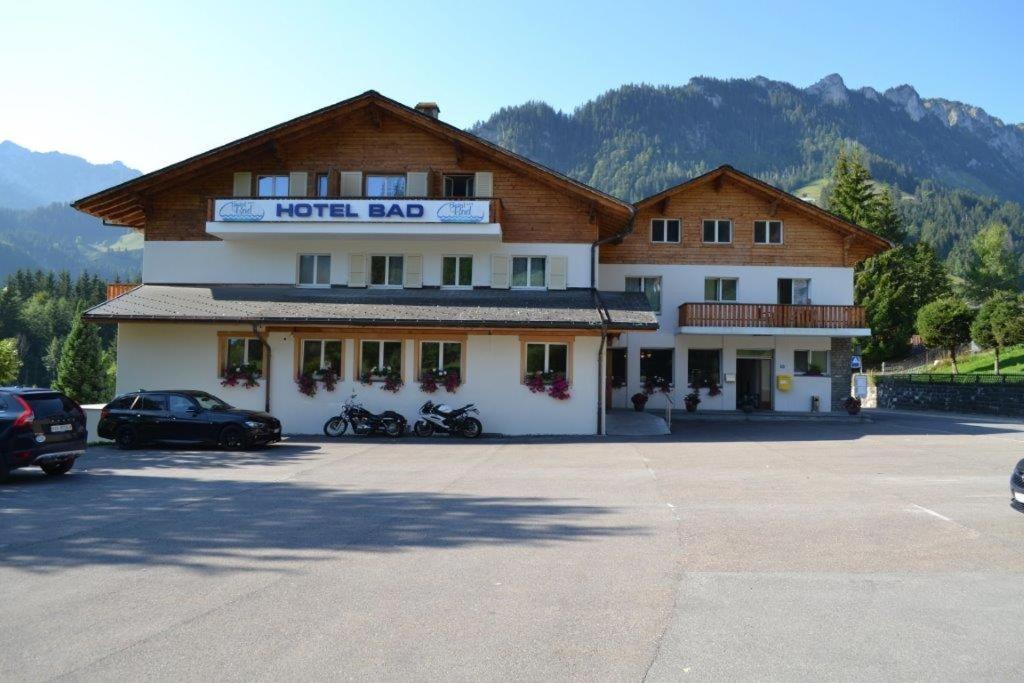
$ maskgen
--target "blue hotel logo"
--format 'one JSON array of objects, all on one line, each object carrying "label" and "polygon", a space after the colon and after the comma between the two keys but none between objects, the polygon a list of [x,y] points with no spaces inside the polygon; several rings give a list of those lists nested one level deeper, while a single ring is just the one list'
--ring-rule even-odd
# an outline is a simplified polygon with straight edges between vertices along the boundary
[{"label": "blue hotel logo", "polygon": [[232,201],[226,203],[219,209],[218,213],[220,220],[230,222],[249,222],[260,221],[264,218],[265,212],[262,208],[256,207],[254,203],[250,201]]},{"label": "blue hotel logo", "polygon": [[484,222],[484,214],[473,214],[474,202],[448,202],[439,207],[436,212],[437,219],[443,223],[480,223]]}]

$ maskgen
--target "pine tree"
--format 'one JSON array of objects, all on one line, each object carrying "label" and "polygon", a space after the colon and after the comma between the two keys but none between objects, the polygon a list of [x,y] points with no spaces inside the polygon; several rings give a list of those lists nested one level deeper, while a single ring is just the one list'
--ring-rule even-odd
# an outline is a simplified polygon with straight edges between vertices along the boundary
[{"label": "pine tree", "polygon": [[57,367],[57,376],[52,386],[80,403],[91,403],[102,402],[110,397],[106,392],[106,367],[103,360],[103,353],[99,333],[95,326],[84,322],[78,314],[70,332],[64,342]]},{"label": "pine tree", "polygon": [[43,358],[43,364],[49,376],[49,383],[52,383],[56,376],[63,345],[60,338],[54,336],[47,347],[47,351]]},{"label": "pine tree", "polygon": [[865,227],[870,224],[875,208],[875,195],[870,174],[861,161],[861,154],[856,148],[850,153],[844,148],[839,151],[832,175],[828,205],[830,211],[851,222]]},{"label": "pine tree", "polygon": [[991,223],[980,231],[972,240],[966,268],[962,274],[964,279],[963,294],[973,303],[981,303],[1001,291],[1018,291],[1021,274],[1020,263],[1012,248],[1012,241],[1007,227],[1000,223]]},{"label": "pine tree", "polygon": [[903,219],[896,207],[896,201],[893,195],[893,191],[886,190],[875,195],[869,209],[869,215],[865,227],[882,237],[898,245],[904,243],[907,237]]}]

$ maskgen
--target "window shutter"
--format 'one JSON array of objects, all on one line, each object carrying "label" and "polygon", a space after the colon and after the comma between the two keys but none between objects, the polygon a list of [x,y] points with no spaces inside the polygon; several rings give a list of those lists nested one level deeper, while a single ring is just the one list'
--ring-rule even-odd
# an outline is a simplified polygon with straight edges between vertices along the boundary
[{"label": "window shutter", "polygon": [[495,254],[491,256],[491,288],[504,289],[508,289],[510,285],[509,278],[509,258],[505,255]]},{"label": "window shutter", "polygon": [[403,286],[407,288],[422,288],[422,256],[417,254],[413,255],[406,254],[404,257],[404,263]]},{"label": "window shutter", "polygon": [[291,172],[289,175],[289,196],[296,197],[306,197],[308,193],[308,173],[304,172]]},{"label": "window shutter", "polygon": [[411,197],[427,197],[429,193],[428,190],[428,172],[407,172],[406,196]]},{"label": "window shutter", "polygon": [[233,197],[252,197],[252,172],[234,172],[233,189]]},{"label": "window shutter", "polygon": [[366,259],[364,254],[358,253],[350,254],[348,282],[348,287],[366,287]]},{"label": "window shutter", "polygon": [[362,195],[362,172],[343,172],[340,173],[340,196],[345,197],[358,197]]},{"label": "window shutter", "polygon": [[548,288],[552,290],[562,290],[566,289],[567,283],[567,257],[563,256],[553,256],[548,258],[549,279]]},{"label": "window shutter", "polygon": [[474,196],[481,197],[489,198],[493,196],[493,172],[476,172],[474,180]]}]

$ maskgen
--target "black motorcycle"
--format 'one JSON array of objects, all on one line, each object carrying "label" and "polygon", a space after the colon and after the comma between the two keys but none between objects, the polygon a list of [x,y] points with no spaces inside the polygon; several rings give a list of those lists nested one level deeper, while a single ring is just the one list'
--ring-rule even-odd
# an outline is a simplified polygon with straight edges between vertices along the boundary
[{"label": "black motorcycle", "polygon": [[420,409],[419,415],[420,419],[414,424],[413,430],[417,436],[426,437],[436,432],[455,434],[468,438],[478,438],[482,433],[482,422],[471,415],[480,413],[472,403],[460,408],[456,409],[444,404],[435,404],[431,401],[427,401]]},{"label": "black motorcycle", "polygon": [[326,436],[336,437],[343,435],[351,425],[353,433],[359,435],[370,435],[376,433],[381,433],[391,437],[398,437],[405,433],[407,426],[407,419],[397,412],[389,410],[378,415],[370,412],[357,402],[355,393],[342,406],[340,414],[327,420],[322,428]]}]

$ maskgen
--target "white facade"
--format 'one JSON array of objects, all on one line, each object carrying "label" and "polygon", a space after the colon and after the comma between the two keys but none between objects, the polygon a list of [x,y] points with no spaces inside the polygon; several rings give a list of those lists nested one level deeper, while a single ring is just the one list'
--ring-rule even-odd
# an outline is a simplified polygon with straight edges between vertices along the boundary
[{"label": "white facade", "polygon": [[[830,351],[832,337],[860,336],[867,330],[748,329],[728,333],[718,328],[685,328],[681,334],[677,310],[680,304],[705,302],[705,278],[737,278],[737,295],[735,303],[775,304],[777,300],[777,279],[810,279],[810,303],[817,305],[853,305],[853,268],[726,265],[601,264],[598,277],[601,290],[624,290],[626,277],[661,277],[661,309],[658,313],[659,331],[622,334],[611,348],[626,349],[627,359],[626,386],[612,389],[611,408],[631,408],[630,397],[643,388],[640,367],[641,351],[645,349],[670,349],[674,351],[672,372],[674,389],[670,397],[676,407],[683,407],[683,397],[691,391],[688,385],[688,353],[690,349],[721,350],[721,393],[710,397],[708,389],[701,389],[700,410],[735,410],[737,406],[737,357],[745,351],[770,352],[770,372],[764,381],[771,386],[771,409],[782,411],[810,411],[813,397],[818,397],[818,409],[825,412],[830,410],[831,380],[828,374],[812,376],[795,373],[794,351]],[[663,408],[667,398],[656,392],[646,406],[650,409]],[[789,389],[780,389],[779,376],[791,378]]]},{"label": "white facade", "polygon": [[[270,407],[286,434],[321,434],[324,421],[338,412],[340,404],[355,390],[360,401],[371,411],[396,410],[414,423],[420,407],[427,399],[459,406],[475,402],[486,431],[507,434],[593,434],[597,431],[598,365],[599,336],[576,336],[571,349],[571,398],[563,400],[532,392],[520,381],[520,339],[517,335],[492,334],[471,334],[467,339],[463,385],[451,395],[442,388],[430,395],[422,392],[413,377],[415,340],[406,338],[402,357],[406,383],[396,394],[382,390],[380,384],[364,385],[354,379],[355,339],[345,338],[343,357],[344,372],[333,393],[320,387],[314,398],[300,394],[294,378],[295,337],[288,332],[270,332]],[[240,334],[250,333],[252,328],[178,323],[121,323],[118,327],[118,393],[141,389],[166,389],[183,388],[205,390],[240,408],[264,410],[268,379],[261,379],[258,388],[221,387],[218,364],[218,331],[238,330]],[[371,328],[363,335],[368,339],[374,336]]]},{"label": "white facade", "polygon": [[423,286],[440,286],[443,256],[473,256],[473,286],[490,287],[492,255],[566,257],[566,288],[590,288],[590,269],[591,247],[585,243],[505,243],[497,241],[420,239],[392,240],[336,238],[330,239],[190,241],[146,241],[143,256],[143,282],[163,284],[267,284],[294,285],[297,279],[298,254],[331,254],[331,285],[347,285],[349,273],[349,254],[384,255],[396,254],[423,255]]}]

